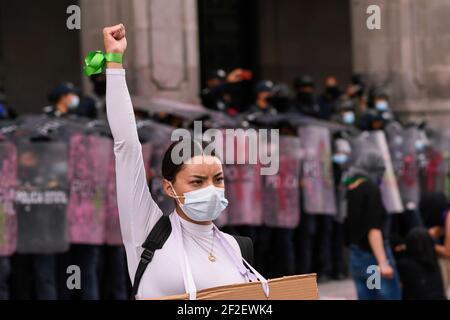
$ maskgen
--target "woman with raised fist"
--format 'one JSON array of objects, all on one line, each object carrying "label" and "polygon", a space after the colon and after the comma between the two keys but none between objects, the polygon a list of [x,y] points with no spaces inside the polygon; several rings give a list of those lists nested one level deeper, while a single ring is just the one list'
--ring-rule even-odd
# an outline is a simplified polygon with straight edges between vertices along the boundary
[{"label": "woman with raised fist", "polygon": [[[106,75],[107,79],[106,100],[108,121],[114,138],[114,148],[116,164],[117,196],[122,236],[126,251],[130,277],[133,282],[133,298],[153,298],[188,293],[190,299],[196,299],[197,290],[216,286],[260,280],[267,296],[268,292],[267,281],[250,265],[253,252],[251,241],[247,238],[234,237],[218,230],[213,222],[227,206],[228,202],[224,195],[224,175],[220,159],[214,155],[206,155],[204,143],[194,140],[181,140],[173,143],[165,153],[162,166],[163,188],[166,194],[174,199],[176,208],[170,215],[164,215],[151,196],[147,183],[141,147],[138,137],[131,99],[128,91],[121,59],[127,47],[125,28],[122,23],[103,30],[107,61]],[[177,159],[174,155],[179,155],[182,159]],[[181,156],[179,150],[183,146]]]}]

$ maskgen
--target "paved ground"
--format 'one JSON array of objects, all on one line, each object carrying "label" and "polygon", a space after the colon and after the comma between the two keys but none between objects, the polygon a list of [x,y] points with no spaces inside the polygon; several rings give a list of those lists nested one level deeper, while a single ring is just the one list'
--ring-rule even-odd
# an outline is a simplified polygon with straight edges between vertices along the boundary
[{"label": "paved ground", "polygon": [[[319,298],[322,300],[356,300],[356,293],[355,288],[353,282],[349,279],[345,280],[339,281],[332,281],[321,284],[318,285],[319,289]],[[448,297],[450,300],[450,287],[447,292]]]},{"label": "paved ground", "polygon": [[332,281],[321,284],[318,285],[319,289],[319,296],[321,300],[356,300],[356,293],[355,288],[353,282],[349,279],[345,280],[339,281]]}]

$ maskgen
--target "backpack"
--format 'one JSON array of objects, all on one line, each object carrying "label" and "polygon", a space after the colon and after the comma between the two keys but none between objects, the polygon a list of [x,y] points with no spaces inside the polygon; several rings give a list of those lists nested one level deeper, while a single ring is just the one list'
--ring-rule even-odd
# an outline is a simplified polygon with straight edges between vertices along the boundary
[{"label": "backpack", "polygon": [[[131,296],[131,300],[134,300],[138,290],[141,279],[149,263],[152,261],[155,251],[162,248],[164,244],[167,240],[171,233],[172,229],[169,216],[164,214],[157,222],[147,237],[142,246],[144,250],[137,268],[133,284]],[[240,248],[242,256],[251,266],[254,261],[254,254],[253,243],[250,237],[233,235],[237,242]]]}]

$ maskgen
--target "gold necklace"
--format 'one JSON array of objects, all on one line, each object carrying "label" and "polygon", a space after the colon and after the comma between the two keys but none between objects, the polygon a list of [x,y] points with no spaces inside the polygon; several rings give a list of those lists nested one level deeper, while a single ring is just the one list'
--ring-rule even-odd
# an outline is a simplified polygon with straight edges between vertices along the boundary
[{"label": "gold necklace", "polygon": [[213,255],[214,241],[215,235],[215,231],[213,228],[213,235],[211,248],[208,258],[211,262],[215,262],[216,261],[216,257]]},{"label": "gold necklace", "polygon": [[[210,251],[208,255],[208,260],[212,262],[215,262],[216,260],[216,258],[214,254],[213,255],[214,244],[215,232],[213,229],[213,235],[211,247]],[[197,241],[193,235],[192,238],[200,247],[204,248],[204,246]]]}]

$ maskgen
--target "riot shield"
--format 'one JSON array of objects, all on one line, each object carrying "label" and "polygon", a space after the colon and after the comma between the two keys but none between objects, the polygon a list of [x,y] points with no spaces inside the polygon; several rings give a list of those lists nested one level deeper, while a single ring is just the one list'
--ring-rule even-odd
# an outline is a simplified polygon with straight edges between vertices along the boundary
[{"label": "riot shield", "polygon": [[262,200],[262,182],[259,165],[243,164],[232,164],[224,166],[225,184],[226,196],[229,202],[226,212],[222,213],[223,215],[227,215],[227,225],[247,225],[258,226],[262,224],[263,220],[262,211],[263,213]]},{"label": "riot shield", "polygon": [[18,144],[18,167],[16,199],[16,210],[18,218],[18,237],[17,252],[26,253],[48,254],[62,252],[68,250],[68,236],[66,227],[67,223],[66,214],[68,199],[68,145],[61,142],[31,142],[24,140]]},{"label": "riot shield", "polygon": [[367,150],[377,150],[383,157],[386,170],[380,187],[384,206],[389,213],[402,213],[404,209],[400,194],[398,185],[392,162],[386,137],[384,131],[373,131],[369,132],[364,132],[352,140],[352,148],[354,157],[356,157]]},{"label": "riot shield", "polygon": [[300,178],[301,152],[301,143],[299,137],[280,136],[279,146],[279,170],[277,174],[273,175],[268,175],[263,177],[264,184],[263,191],[264,217],[264,224],[271,227],[294,228],[298,225],[300,217],[300,189],[299,182]]},{"label": "riot shield", "polygon": [[94,135],[87,135],[80,133],[73,135],[70,141],[69,168],[70,194],[68,209],[69,233],[71,243],[86,244],[102,244],[104,239],[104,222],[106,211],[106,195],[108,167],[112,145],[111,140],[107,138]]},{"label": "riot shield", "polygon": [[417,208],[419,203],[420,193],[418,173],[418,160],[416,147],[416,143],[419,138],[419,133],[418,129],[414,127],[387,132],[387,135],[393,168],[397,181],[402,201],[406,208],[412,209]]},{"label": "riot shield", "polygon": [[[114,153],[112,147],[109,154],[108,169],[107,183],[106,204],[105,227],[105,243],[109,245],[120,245],[123,243],[122,241],[117,200],[116,180],[115,159]],[[111,143],[112,146],[112,140]]]},{"label": "riot shield", "polygon": [[[216,224],[221,225],[247,225],[258,226],[262,224],[263,220],[262,188],[261,167],[258,161],[250,161],[249,157],[250,149],[246,137],[246,132],[242,130],[230,132],[231,131],[221,130],[222,139],[211,141],[211,145],[215,148],[216,154],[224,163],[223,167],[225,180],[225,194],[229,202],[227,209],[221,215]],[[212,138],[206,135],[206,140]]]},{"label": "riot shield", "polygon": [[138,125],[139,135],[143,141],[151,144],[151,149],[150,160],[145,162],[149,163],[149,165],[146,169],[147,175],[150,180],[150,187],[149,187],[152,197],[159,207],[164,213],[169,213],[173,211],[175,207],[173,200],[164,193],[162,186],[162,180],[161,170],[163,157],[167,149],[172,142],[171,139],[171,135],[174,128],[151,121],[145,121]]},{"label": "riot shield", "polygon": [[303,126],[298,129],[304,156],[302,163],[302,189],[304,209],[308,214],[320,214],[335,215],[337,211],[334,187],[334,181],[331,157],[331,153],[330,132],[328,128],[315,126]]},{"label": "riot shield", "polygon": [[0,256],[8,256],[14,253],[16,249],[17,239],[17,218],[14,206],[14,200],[16,185],[17,163],[17,151],[15,145],[6,141],[0,141]]}]

